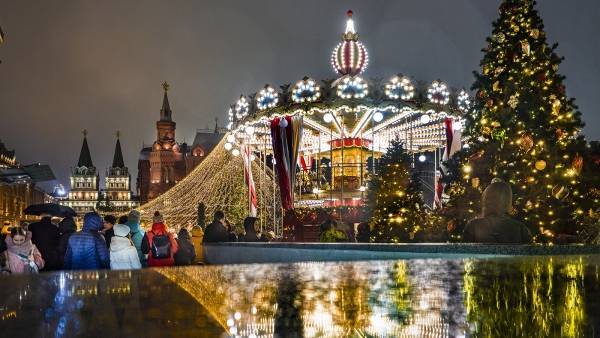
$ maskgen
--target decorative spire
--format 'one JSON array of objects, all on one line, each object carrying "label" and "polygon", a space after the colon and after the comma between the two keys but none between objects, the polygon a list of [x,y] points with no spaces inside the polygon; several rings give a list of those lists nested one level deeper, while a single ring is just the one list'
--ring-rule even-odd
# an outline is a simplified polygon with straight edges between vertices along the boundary
[{"label": "decorative spire", "polygon": [[115,147],[115,151],[114,153],[112,167],[115,168],[121,168],[125,167],[120,142],[120,133],[118,130],[116,133],[117,139]]},{"label": "decorative spire", "polygon": [[368,63],[368,54],[366,49],[362,43],[358,39],[359,36],[354,27],[353,14],[352,10],[348,10],[347,15],[346,29],[342,36],[342,40],[334,49],[331,58],[332,65],[335,71],[343,76],[345,75],[354,76],[363,72]]},{"label": "decorative spire", "polygon": [[87,141],[87,131],[85,128],[82,132],[84,136],[83,141],[83,142],[77,166],[80,167],[85,167],[90,168],[94,167],[92,161],[90,152]]},{"label": "decorative spire", "polygon": [[215,134],[219,132],[218,121],[218,117],[216,117],[215,120],[215,127],[214,132]]},{"label": "decorative spire", "polygon": [[171,111],[167,93],[170,87],[170,86],[165,80],[162,84],[162,86],[164,90],[164,94],[162,106],[160,113],[160,120],[163,121],[172,121],[171,116]]}]

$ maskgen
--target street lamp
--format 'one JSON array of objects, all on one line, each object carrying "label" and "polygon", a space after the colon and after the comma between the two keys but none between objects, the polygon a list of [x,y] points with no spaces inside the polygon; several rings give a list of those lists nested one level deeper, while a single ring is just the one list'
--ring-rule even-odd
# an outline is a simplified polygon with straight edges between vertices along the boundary
[{"label": "street lamp", "polygon": [[420,162],[425,162],[426,160],[426,156],[423,154],[421,154],[418,158]]}]

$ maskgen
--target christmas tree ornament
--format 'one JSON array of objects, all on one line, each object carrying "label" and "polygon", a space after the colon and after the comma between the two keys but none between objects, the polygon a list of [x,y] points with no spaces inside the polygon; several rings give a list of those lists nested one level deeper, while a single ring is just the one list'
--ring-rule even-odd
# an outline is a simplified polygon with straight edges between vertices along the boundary
[{"label": "christmas tree ornament", "polygon": [[516,94],[512,94],[514,95],[511,95],[508,101],[509,106],[514,109],[518,106],[519,102],[518,96]]},{"label": "christmas tree ornament", "polygon": [[535,162],[535,168],[540,171],[542,171],[546,168],[547,164],[545,160],[539,160]]},{"label": "christmas tree ornament", "polygon": [[520,30],[518,25],[516,23],[512,22],[511,22],[510,26],[513,32],[519,32],[519,30]]},{"label": "christmas tree ornament", "polygon": [[533,139],[530,135],[526,134],[522,136],[521,137],[517,142],[518,143],[520,148],[524,151],[527,152],[533,147],[534,143]]},{"label": "christmas tree ornament", "polygon": [[505,41],[505,37],[504,33],[501,32],[495,35],[496,42],[497,40],[499,43],[503,43]]},{"label": "christmas tree ornament", "polygon": [[521,42],[521,47],[523,54],[528,55],[529,55],[531,50],[530,49],[530,45],[528,41],[524,40],[522,41]]},{"label": "christmas tree ornament", "polygon": [[492,87],[493,91],[497,92],[498,90],[499,92],[500,83],[501,82],[498,81],[494,82],[494,83]]},{"label": "christmas tree ornament", "polygon": [[561,106],[561,104],[560,100],[556,99],[555,99],[552,104],[552,111],[553,115],[559,115]]},{"label": "christmas tree ornament", "polygon": [[525,209],[530,210],[533,208],[533,204],[529,199],[525,204]]},{"label": "christmas tree ornament", "polygon": [[552,189],[552,196],[557,199],[561,200],[565,198],[569,195],[569,189],[564,186],[560,185],[555,185]]},{"label": "christmas tree ornament", "polygon": [[494,104],[494,100],[491,98],[489,98],[486,103],[486,104],[488,108],[492,108]]},{"label": "christmas tree ornament", "polygon": [[576,154],[572,161],[571,166],[577,173],[580,173],[583,167],[583,158],[581,155],[577,154]]},{"label": "christmas tree ornament", "polygon": [[493,121],[489,124],[494,128],[498,128],[502,125],[497,121]]},{"label": "christmas tree ornament", "polygon": [[554,72],[558,71],[559,67],[559,65],[557,64],[553,64],[552,67],[553,71],[556,71]]},{"label": "christmas tree ornament", "polygon": [[477,91],[477,97],[480,97],[478,98],[483,99],[485,96],[486,95],[485,90],[481,89]]},{"label": "christmas tree ornament", "polygon": [[474,188],[478,188],[480,184],[480,179],[477,177],[475,177],[471,179],[471,186]]},{"label": "christmas tree ornament", "polygon": [[532,38],[537,39],[539,38],[540,34],[540,33],[539,29],[532,29],[530,35]]}]

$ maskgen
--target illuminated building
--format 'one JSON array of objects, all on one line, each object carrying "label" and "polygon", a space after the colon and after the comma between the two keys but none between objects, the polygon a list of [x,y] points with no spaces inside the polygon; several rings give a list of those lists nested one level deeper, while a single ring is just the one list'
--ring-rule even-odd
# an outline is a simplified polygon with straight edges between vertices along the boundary
[{"label": "illuminated building", "polygon": [[137,202],[132,198],[131,187],[131,176],[128,169],[124,162],[119,136],[121,135],[117,131],[117,140],[116,142],[112,165],[106,170],[105,185],[105,189],[103,192],[104,203],[108,204],[109,211],[126,212],[137,206]]},{"label": "illuminated building", "polygon": [[168,97],[169,83],[163,82],[164,93],[162,107],[160,111],[160,119],[156,122],[157,138],[151,146],[144,146],[140,152],[138,164],[137,190],[142,204],[159,196],[180,181],[194,169],[218,143],[223,135],[216,124],[214,131],[204,130],[198,130],[191,146],[184,142],[179,144],[175,138],[176,123],[172,119],[172,112]]},{"label": "illuminated building", "polygon": [[8,222],[13,225],[25,220],[34,220],[38,217],[23,214],[23,209],[32,204],[55,202],[53,198],[42,190],[36,187],[34,179],[26,172],[23,172],[23,166],[17,161],[14,150],[8,150],[3,142],[0,141],[0,218],[1,224]]},{"label": "illuminated building", "polygon": [[97,169],[93,164],[87,140],[87,130],[83,131],[84,138],[77,164],[72,170],[70,178],[70,191],[66,200],[62,201],[62,204],[71,207],[79,214],[81,214],[95,210],[98,200],[100,187],[99,186],[99,175]]}]

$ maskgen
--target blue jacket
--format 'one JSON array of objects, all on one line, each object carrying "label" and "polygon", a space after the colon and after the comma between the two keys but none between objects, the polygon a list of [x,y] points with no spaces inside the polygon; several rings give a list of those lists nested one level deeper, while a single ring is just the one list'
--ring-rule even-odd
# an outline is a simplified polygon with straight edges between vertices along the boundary
[{"label": "blue jacket", "polygon": [[125,223],[130,229],[131,239],[137,251],[142,266],[146,266],[146,261],[145,256],[142,252],[141,248],[143,239],[145,233],[143,229],[142,230],[138,221],[129,220]]},{"label": "blue jacket", "polygon": [[65,269],[79,270],[108,269],[110,265],[109,253],[105,242],[103,238],[99,233],[103,223],[101,217],[96,213],[89,213],[84,216],[84,224],[82,230],[71,235],[69,239],[65,256],[64,265]]}]

